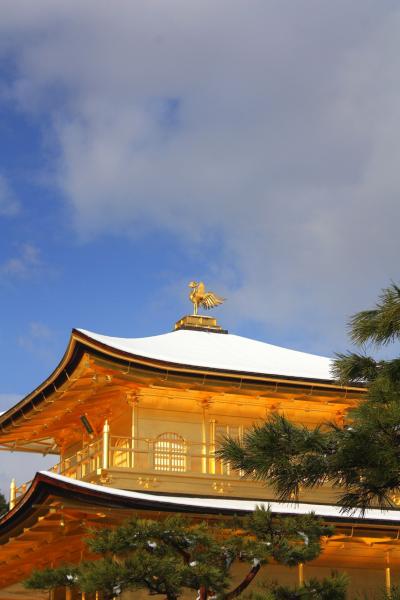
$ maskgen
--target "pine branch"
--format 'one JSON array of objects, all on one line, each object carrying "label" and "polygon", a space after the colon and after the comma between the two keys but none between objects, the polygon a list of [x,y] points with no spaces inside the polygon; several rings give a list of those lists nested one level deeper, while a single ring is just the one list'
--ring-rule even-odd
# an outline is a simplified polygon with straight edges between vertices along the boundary
[{"label": "pine branch", "polygon": [[310,430],[303,426],[293,424],[282,415],[274,414],[261,426],[256,426],[244,435],[243,440],[226,437],[217,456],[230,463],[234,469],[241,470],[244,476],[263,481],[268,481],[274,488],[280,499],[286,500],[298,495],[300,487],[313,487],[323,481],[325,476],[325,461],[326,455],[329,450],[330,438],[320,427]]},{"label": "pine branch", "polygon": [[354,315],[350,320],[349,326],[351,339],[355,344],[360,345],[370,342],[378,346],[388,344],[396,340],[400,335],[400,287],[392,283],[389,287],[383,290],[374,309],[370,310],[362,311]]},{"label": "pine branch", "polygon": [[351,352],[346,353],[336,353],[331,370],[332,375],[340,384],[345,385],[357,383],[366,383],[371,381],[376,378],[379,372],[379,365],[373,358],[355,353]]},{"label": "pine branch", "polygon": [[[177,517],[153,520],[135,519],[117,528],[93,531],[88,543],[92,550],[96,548],[100,558],[82,563],[75,567],[66,566],[34,573],[26,585],[34,589],[53,589],[59,586],[72,586],[80,591],[91,593],[100,589],[108,599],[125,590],[137,590],[146,589],[151,594],[163,594],[170,600],[177,600],[182,594],[184,589],[200,590],[205,599],[209,594],[230,600],[237,596],[249,585],[265,562],[271,557],[283,564],[292,565],[311,560],[320,553],[320,535],[329,535],[329,529],[312,516],[275,518],[269,510],[259,508],[250,516],[225,523],[200,523]],[[238,560],[252,564],[250,571],[239,585],[227,593],[232,565]]]},{"label": "pine branch", "polygon": [[252,568],[247,574],[240,584],[235,588],[229,592],[225,595],[224,600],[232,600],[240,595],[250,584],[254,579],[260,570],[261,566],[260,561],[255,560],[255,563]]},{"label": "pine branch", "polygon": [[74,565],[63,565],[55,569],[47,568],[41,571],[33,570],[29,578],[24,583],[25,587],[29,589],[40,589],[45,590],[53,589],[57,587],[72,587],[76,585],[79,575],[78,568]]}]

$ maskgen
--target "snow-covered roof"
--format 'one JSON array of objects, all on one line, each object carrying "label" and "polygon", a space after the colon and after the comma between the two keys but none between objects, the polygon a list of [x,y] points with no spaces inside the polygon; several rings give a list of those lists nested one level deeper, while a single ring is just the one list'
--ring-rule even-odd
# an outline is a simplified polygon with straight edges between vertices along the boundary
[{"label": "snow-covered roof", "polygon": [[51,472],[41,471],[40,473],[49,478],[93,492],[99,492],[106,495],[140,501],[144,501],[159,505],[161,510],[162,505],[175,505],[177,510],[187,508],[203,510],[207,508],[211,512],[221,511],[223,513],[236,513],[253,511],[258,506],[263,505],[268,506],[272,512],[282,514],[308,514],[312,512],[322,518],[348,520],[350,515],[352,519],[361,519],[367,521],[387,521],[400,522],[400,510],[391,510],[369,509],[363,513],[357,509],[349,515],[343,513],[341,507],[336,505],[326,505],[306,503],[285,503],[261,499],[249,500],[208,497],[190,497],[169,495],[130,491],[94,484],[73,479]]},{"label": "snow-covered roof", "polygon": [[107,336],[79,329],[84,335],[110,348],[134,355],[166,362],[208,369],[287,377],[327,380],[331,379],[331,360],[328,358],[284,348],[233,334],[222,334],[210,332],[187,330],[183,329],[160,335],[142,338],[123,338]]}]

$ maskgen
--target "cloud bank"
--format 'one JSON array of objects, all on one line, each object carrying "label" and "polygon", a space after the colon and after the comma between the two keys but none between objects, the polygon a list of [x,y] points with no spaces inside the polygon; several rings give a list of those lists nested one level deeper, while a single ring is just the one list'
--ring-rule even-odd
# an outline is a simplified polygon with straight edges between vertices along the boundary
[{"label": "cloud bank", "polygon": [[221,252],[212,272],[223,280],[232,318],[251,319],[288,338],[307,337],[310,349],[328,351],[343,340],[343,321],[348,314],[369,304],[390,278],[398,279],[400,157],[400,36],[400,6],[392,1],[321,2],[316,0],[269,0],[244,2],[122,1],[116,4],[99,1],[56,3],[46,0],[18,3],[4,0],[0,30],[0,52],[16,66],[4,95],[34,119],[45,119],[54,141],[55,159],[51,166],[65,202],[69,205],[77,234],[88,239],[105,232],[134,237],[138,232],[164,230],[204,252],[205,262],[213,262],[212,249],[217,239]]}]

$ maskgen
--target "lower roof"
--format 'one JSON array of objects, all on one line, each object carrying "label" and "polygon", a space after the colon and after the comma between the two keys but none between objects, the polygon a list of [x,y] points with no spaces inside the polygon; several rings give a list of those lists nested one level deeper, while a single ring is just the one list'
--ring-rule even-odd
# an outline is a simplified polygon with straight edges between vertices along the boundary
[{"label": "lower roof", "polygon": [[285,503],[267,500],[261,498],[256,500],[249,500],[229,498],[201,497],[180,496],[176,495],[152,494],[134,491],[130,491],[93,484],[81,481],[74,480],[58,474],[46,472],[41,473],[64,483],[72,483],[81,490],[96,491],[110,496],[133,500],[149,502],[161,509],[167,505],[169,509],[173,504],[178,511],[180,507],[187,512],[203,512],[233,514],[241,512],[247,513],[252,511],[261,504],[267,505],[274,514],[307,514],[311,512],[323,518],[332,518],[336,520],[361,519],[365,521],[391,521],[400,523],[400,510],[387,510],[373,509],[365,510],[364,516],[360,510],[355,510],[351,515],[344,513],[342,507],[335,505],[330,505],[303,503]]},{"label": "lower roof", "polygon": [[251,513],[257,506],[265,505],[275,514],[299,515],[313,513],[325,520],[337,523],[359,523],[396,526],[400,525],[400,510],[391,510],[369,509],[363,515],[360,510],[355,510],[351,514],[343,512],[341,506],[304,503],[285,503],[272,501],[261,498],[256,500],[248,500],[231,498],[197,497],[159,494],[124,490],[80,481],[50,472],[43,471],[36,474],[29,489],[17,505],[0,519],[0,544],[13,528],[13,524],[23,522],[27,513],[38,507],[47,495],[54,495],[96,505],[105,505],[111,508],[129,508],[139,510],[153,510],[169,512],[216,515],[233,515]]},{"label": "lower roof", "polygon": [[335,535],[323,540],[323,551],[313,565],[331,568],[367,568],[383,570],[387,565],[388,551],[392,568],[400,569],[400,542],[398,538],[400,511],[368,511],[365,519],[343,515],[338,507],[307,504],[284,504],[262,500],[255,501],[227,498],[186,497],[127,491],[81,482],[48,472],[41,472],[36,474],[31,486],[15,507],[0,519],[0,598],[8,597],[9,586],[25,580],[34,569],[44,569],[50,564],[76,564],[84,558],[92,558],[83,541],[90,528],[117,527],[135,514],[146,515],[157,518],[161,513],[189,514],[195,518],[217,519],[225,515],[239,515],[252,511],[256,505],[268,504],[275,513],[300,514],[314,509],[316,513],[335,526]]}]

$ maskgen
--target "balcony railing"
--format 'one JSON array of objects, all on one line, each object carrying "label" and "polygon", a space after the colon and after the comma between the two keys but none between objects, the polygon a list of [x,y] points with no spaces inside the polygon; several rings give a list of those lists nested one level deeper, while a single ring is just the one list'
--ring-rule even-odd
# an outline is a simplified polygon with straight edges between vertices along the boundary
[{"label": "balcony railing", "polygon": [[64,475],[71,478],[81,480],[100,469],[102,465],[102,440],[100,439],[89,444],[75,454],[62,460],[51,469],[53,472]]},{"label": "balcony railing", "polygon": [[188,441],[173,432],[154,438],[132,438],[120,436],[111,436],[108,441],[108,449],[105,448],[104,440],[100,439],[89,444],[75,454],[63,460],[51,470],[72,478],[83,479],[102,468],[125,469],[141,472],[152,472],[187,473],[232,476],[229,464],[224,463],[216,458],[214,450],[202,443]]},{"label": "balcony railing", "polygon": [[[177,474],[185,474],[210,477],[217,476],[232,478],[237,478],[241,475],[231,469],[230,465],[221,461],[215,457],[215,445],[208,445],[198,442],[189,441],[175,433],[169,432],[154,438],[132,438],[120,436],[105,436],[88,444],[74,454],[62,460],[49,470],[77,480],[84,480],[109,469],[157,475],[162,473]],[[17,486],[13,480],[10,490],[10,509],[16,504],[26,492],[30,482]]]}]

